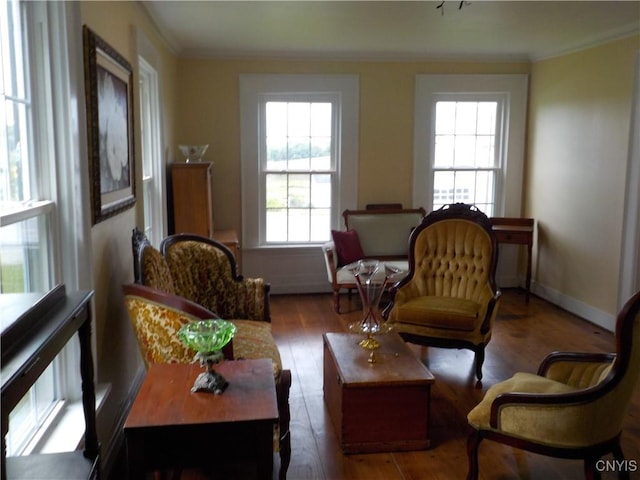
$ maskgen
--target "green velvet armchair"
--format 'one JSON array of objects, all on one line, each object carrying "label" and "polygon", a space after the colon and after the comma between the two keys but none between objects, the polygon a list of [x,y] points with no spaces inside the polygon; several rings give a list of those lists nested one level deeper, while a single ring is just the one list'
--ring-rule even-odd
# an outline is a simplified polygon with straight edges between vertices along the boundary
[{"label": "green velvet armchair", "polygon": [[468,348],[475,352],[475,373],[479,383],[482,378],[482,366],[485,355],[485,348],[491,337],[493,323],[497,313],[500,292],[495,283],[495,273],[498,255],[496,239],[487,216],[474,206],[460,203],[445,206],[428,214],[409,236],[409,274],[390,289],[392,300],[382,313],[389,326],[406,341],[422,345],[449,348]]},{"label": "green velvet armchair", "polygon": [[[483,399],[467,416],[472,428],[467,447],[469,463],[468,480],[478,479],[478,450],[481,440],[488,439],[539,454],[562,458],[583,459],[586,478],[599,478],[597,462],[605,454],[612,453],[621,466],[625,464],[620,442],[621,429],[628,407],[640,377],[640,291],[626,303],[618,316],[616,323],[616,354],[556,352],[546,357],[539,367],[537,374],[519,372],[512,377],[489,388]],[[620,478],[628,478],[628,472],[620,471]]]}]

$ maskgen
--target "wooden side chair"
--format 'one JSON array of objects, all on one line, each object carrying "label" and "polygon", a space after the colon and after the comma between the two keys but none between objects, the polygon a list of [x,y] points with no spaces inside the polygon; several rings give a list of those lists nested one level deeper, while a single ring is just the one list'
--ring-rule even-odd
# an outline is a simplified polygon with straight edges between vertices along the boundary
[{"label": "wooden side chair", "polygon": [[[543,455],[572,459],[583,459],[586,479],[601,477],[596,467],[597,461],[604,455],[612,453],[620,465],[624,465],[624,457],[620,444],[621,431],[627,410],[640,377],[640,291],[627,302],[618,315],[616,323],[616,353],[591,353],[557,352],[549,354],[539,366],[537,374],[519,372],[512,377],[489,388],[483,399],[467,416],[472,428],[467,447],[469,466],[467,480],[478,479],[478,450],[481,440],[487,439]],[[620,470],[620,478],[629,478],[628,472]]]}]

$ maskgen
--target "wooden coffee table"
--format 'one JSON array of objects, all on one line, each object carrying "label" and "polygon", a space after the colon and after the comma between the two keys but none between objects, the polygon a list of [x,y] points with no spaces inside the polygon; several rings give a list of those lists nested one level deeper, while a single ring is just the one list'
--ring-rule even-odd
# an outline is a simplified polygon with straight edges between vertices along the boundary
[{"label": "wooden coffee table", "polygon": [[278,418],[274,378],[271,359],[226,361],[215,367],[229,382],[229,387],[220,395],[200,392],[192,394],[190,390],[197,375],[204,370],[197,364],[156,364],[151,366],[131,409],[124,427],[127,449],[129,475],[131,479],[143,479],[147,471],[174,468],[206,467],[214,473],[216,463],[227,465],[254,462],[258,478],[271,480],[273,467],[273,444],[274,426]]},{"label": "wooden coffee table", "polygon": [[363,335],[336,333],[327,333],[323,335],[324,351],[324,398],[344,453],[355,453],[427,449],[430,443],[428,435],[430,400],[430,388],[434,381],[433,375],[419,360],[396,333],[375,336],[382,346],[376,352],[376,363],[368,363],[369,352],[357,345]]}]

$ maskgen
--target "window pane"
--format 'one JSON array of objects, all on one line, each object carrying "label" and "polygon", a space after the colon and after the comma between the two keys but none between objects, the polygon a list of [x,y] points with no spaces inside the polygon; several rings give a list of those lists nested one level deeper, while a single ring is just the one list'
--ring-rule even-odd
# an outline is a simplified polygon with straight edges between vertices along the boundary
[{"label": "window pane", "polygon": [[474,102],[458,102],[456,110],[456,135],[469,134],[476,134],[476,124],[477,104]]},{"label": "window pane", "polygon": [[289,232],[288,237],[288,241],[295,242],[306,242],[310,240],[310,228],[309,230],[310,213],[308,209],[289,209],[288,228]]},{"label": "window pane", "polygon": [[267,209],[266,214],[266,242],[283,242],[287,241],[287,209]]},{"label": "window pane", "polygon": [[311,164],[310,168],[315,171],[320,170],[329,170],[331,167],[331,136],[327,137],[312,137],[311,142]]},{"label": "window pane", "polygon": [[452,135],[435,135],[435,149],[434,166],[439,168],[452,167],[454,163],[454,141],[455,137]]},{"label": "window pane", "polygon": [[287,102],[267,102],[266,107],[266,133],[267,137],[280,137],[285,138],[287,135]]},{"label": "window pane", "polygon": [[288,193],[287,188],[287,174],[266,174],[266,209],[281,209],[287,207],[287,197]]},{"label": "window pane", "polygon": [[315,174],[311,176],[311,206],[314,208],[330,208],[332,195],[331,180],[331,175],[327,174]]},{"label": "window pane", "polygon": [[329,234],[331,227],[330,221],[331,219],[331,212],[329,207],[325,209],[311,209],[310,240],[316,242],[324,242],[329,240]]},{"label": "window pane", "polygon": [[309,137],[289,137],[287,154],[289,160],[288,165],[288,169],[293,170],[309,170],[310,162],[310,148]]},{"label": "window pane", "polygon": [[306,174],[291,174],[288,179],[288,204],[289,208],[310,207],[310,176]]},{"label": "window pane", "polygon": [[456,102],[437,102],[436,107],[436,122],[435,133],[438,135],[448,134],[450,135],[455,133],[455,118]]},{"label": "window pane", "polygon": [[49,238],[49,223],[47,215],[42,215],[16,223],[0,227],[0,293],[46,292],[53,287],[53,281],[50,274],[51,269],[49,265],[51,253],[49,249],[51,242]]},{"label": "window pane", "polygon": [[497,102],[478,102],[478,124],[477,133],[481,135],[495,135],[496,131],[496,118]]},{"label": "window pane", "polygon": [[287,132],[290,137],[310,137],[310,119],[311,111],[309,103],[288,103],[288,107]]}]

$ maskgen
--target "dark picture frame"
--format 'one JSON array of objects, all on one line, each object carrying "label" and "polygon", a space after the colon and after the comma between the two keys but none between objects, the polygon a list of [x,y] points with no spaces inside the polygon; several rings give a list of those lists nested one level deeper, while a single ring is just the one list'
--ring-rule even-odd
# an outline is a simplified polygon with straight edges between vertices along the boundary
[{"label": "dark picture frame", "polygon": [[133,71],[129,62],[88,27],[83,25],[84,62],[89,168],[92,221],[94,225],[135,205],[135,160],[133,118]]}]

